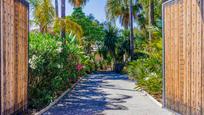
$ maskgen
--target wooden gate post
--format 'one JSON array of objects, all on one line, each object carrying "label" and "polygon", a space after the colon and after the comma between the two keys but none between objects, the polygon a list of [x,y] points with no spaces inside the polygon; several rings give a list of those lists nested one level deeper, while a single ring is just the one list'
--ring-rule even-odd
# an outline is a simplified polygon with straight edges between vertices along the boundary
[{"label": "wooden gate post", "polygon": [[164,107],[175,111],[184,115],[203,115],[204,113],[204,62],[204,19],[203,15],[204,11],[204,4],[203,0],[169,0],[163,3],[163,47],[163,101]]},{"label": "wooden gate post", "polygon": [[27,109],[27,95],[28,69],[28,37],[29,27],[28,29],[29,21],[29,3],[24,0],[0,0],[0,114],[3,115],[9,115],[14,113],[23,111]]}]

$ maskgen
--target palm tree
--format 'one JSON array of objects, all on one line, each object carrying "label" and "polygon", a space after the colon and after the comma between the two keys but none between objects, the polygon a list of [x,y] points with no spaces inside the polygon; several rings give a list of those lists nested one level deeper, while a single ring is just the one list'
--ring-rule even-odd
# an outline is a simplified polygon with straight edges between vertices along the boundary
[{"label": "palm tree", "polygon": [[69,0],[69,4],[70,3],[76,8],[78,8],[82,6],[86,5],[86,3],[90,0]]},{"label": "palm tree", "polygon": [[[148,19],[149,23],[148,21],[150,27],[154,25],[155,20],[154,19],[154,15],[155,1],[153,0],[139,0],[139,1],[143,6],[144,10],[146,10],[147,15]],[[149,31],[149,41],[153,40],[152,39],[152,33],[153,32]]]},{"label": "palm tree", "polygon": [[[66,10],[65,0],[61,0],[61,17],[62,19],[65,19],[65,10]],[[61,36],[62,38],[65,39],[65,27],[62,27],[62,30],[61,30]],[[65,40],[64,40],[65,41]],[[65,42],[64,43],[65,43]]]},{"label": "palm tree", "polygon": [[[154,1],[153,0],[149,0],[149,26],[153,26],[154,22]],[[149,41],[153,40],[152,39],[152,33],[150,30],[149,35]]]},{"label": "palm tree", "polygon": [[108,0],[106,6],[106,15],[109,20],[116,21],[118,18],[122,26],[124,26],[126,29],[127,27],[128,29],[130,20],[129,16],[130,18],[129,13],[129,5],[128,0]]},{"label": "palm tree", "polygon": [[131,61],[133,59],[134,55],[134,39],[133,26],[133,11],[132,0],[130,0],[130,51]]},{"label": "palm tree", "polygon": [[54,27],[54,32],[57,34],[61,32],[61,27],[64,27],[65,28],[65,32],[68,33],[73,34],[77,37],[75,38],[80,42],[78,43],[82,43],[83,33],[84,35],[82,27],[80,25],[68,18],[64,19],[57,18],[56,20],[55,18]]},{"label": "palm tree", "polygon": [[48,31],[47,28],[48,30],[48,25],[52,23],[54,15],[54,6],[53,8],[52,4],[50,0],[30,0],[31,7],[33,11],[34,16],[34,20],[35,24],[39,26],[40,28],[40,32],[44,33]]},{"label": "palm tree", "polygon": [[128,29],[128,27],[131,31],[130,36],[130,54],[132,58],[134,54],[134,44],[133,27],[133,20],[137,21],[141,6],[136,2],[133,4],[132,0],[108,0],[106,6],[106,11],[107,17],[109,20],[116,21],[118,18],[122,26],[124,26],[124,28]]}]

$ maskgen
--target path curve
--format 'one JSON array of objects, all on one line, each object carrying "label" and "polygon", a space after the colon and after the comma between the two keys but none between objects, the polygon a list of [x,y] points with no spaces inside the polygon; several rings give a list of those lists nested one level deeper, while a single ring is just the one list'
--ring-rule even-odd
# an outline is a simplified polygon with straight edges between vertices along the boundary
[{"label": "path curve", "polygon": [[66,94],[59,102],[50,108],[47,112],[43,113],[43,115],[172,115],[174,114],[160,107],[160,106],[153,101],[143,92],[136,91],[134,90],[135,84],[133,81],[128,80],[127,76],[113,73],[99,73],[97,74],[89,75],[89,77],[83,79],[74,89],[70,94]]}]

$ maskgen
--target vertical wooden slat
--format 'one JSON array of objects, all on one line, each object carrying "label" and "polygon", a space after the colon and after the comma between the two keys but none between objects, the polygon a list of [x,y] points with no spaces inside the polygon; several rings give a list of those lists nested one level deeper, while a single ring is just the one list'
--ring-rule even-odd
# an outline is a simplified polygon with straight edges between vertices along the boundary
[{"label": "vertical wooden slat", "polygon": [[201,9],[200,7],[201,11],[201,20],[202,18],[201,22],[202,20],[201,24],[202,22],[201,27],[202,25],[201,30],[201,37],[202,35],[201,40],[201,88],[202,86],[201,91],[201,104],[202,108],[201,106],[202,110],[201,110],[203,115],[204,111],[204,1],[203,0],[199,1],[201,2]]},{"label": "vertical wooden slat", "polygon": [[[169,35],[170,31],[169,33],[170,24],[169,26],[170,22],[169,19],[170,19],[169,15],[170,17],[169,8],[167,4],[164,8],[165,10],[165,17],[164,15],[165,19],[164,17],[165,21],[164,20],[165,26],[164,24],[165,28],[165,39],[164,37],[165,41],[165,49],[164,49],[166,53],[165,54],[165,76],[166,80],[165,78],[166,85],[165,94],[166,92],[165,96],[166,94],[166,104],[168,105],[166,105],[169,109],[169,82],[166,81],[169,81],[169,66],[167,65],[169,62],[169,56],[167,55],[169,52],[169,41],[168,43],[169,39]],[[169,28],[167,28],[168,26]]]},{"label": "vertical wooden slat", "polygon": [[204,22],[203,18],[204,16],[204,1],[200,0],[172,0],[167,3],[163,6],[165,11],[164,17],[165,47],[165,64],[166,90],[166,98],[167,108],[172,109],[184,115],[199,115],[204,114],[204,76],[203,78],[204,72],[203,66],[204,64],[204,48]]},{"label": "vertical wooden slat", "polygon": [[201,23],[202,19],[201,12],[201,5],[199,1],[196,6],[197,8],[197,40],[196,42],[197,50],[196,54],[197,53],[196,57],[197,57],[196,63],[197,67],[196,71],[197,73],[196,90],[196,97],[197,95],[196,100],[197,98],[196,105],[196,111],[197,115],[200,115],[201,113],[201,89],[202,89],[201,84],[201,58],[202,60],[201,53],[201,36],[202,38],[201,31],[201,27],[202,27]]},{"label": "vertical wooden slat", "polygon": [[[183,109],[182,113],[187,114],[188,103],[188,99],[187,97],[188,91],[187,86],[188,88],[187,69],[187,47],[186,49],[187,45],[187,17],[186,19],[187,15],[187,0],[182,0],[184,1],[180,4],[183,4],[183,12],[182,10],[183,16],[182,15],[183,22],[181,19],[180,22],[181,20],[184,24],[183,25],[183,36],[182,34],[180,39],[183,39],[183,49],[181,49],[183,52],[183,59],[180,60],[185,62],[183,62],[184,64],[182,68],[183,70],[183,76],[181,71],[180,73],[181,75],[182,76],[184,81],[183,80],[183,85],[182,85],[183,87]],[[182,84],[182,80],[181,83]]]},{"label": "vertical wooden slat", "polygon": [[[173,56],[172,51],[173,53],[172,49],[173,50],[172,46],[173,48],[173,41],[172,43],[173,39],[172,40],[173,36],[173,33],[172,35],[173,31],[173,24],[174,23],[170,23],[170,38],[169,42],[170,46],[169,51],[170,49],[170,60],[169,65],[170,63],[169,67],[170,65],[170,73],[172,73],[172,77],[170,77],[170,80],[173,82],[170,82],[170,106],[172,110],[174,105],[173,101],[174,97],[173,92],[172,92],[174,87],[173,86],[174,79],[172,78],[174,78],[173,75],[174,77],[173,69],[172,65],[173,67],[173,61],[172,60]],[[172,14],[173,10],[173,7],[170,7],[171,22],[173,21],[173,12]]]},{"label": "vertical wooden slat", "polygon": [[0,114],[2,114],[2,103],[1,105],[2,99],[1,101],[2,94],[1,88],[2,89],[1,83],[2,85],[1,80],[2,82],[1,77],[1,56],[2,58],[1,52],[2,48],[1,47],[1,39],[2,41],[1,37],[2,33],[1,35],[1,25],[2,27],[1,20],[2,15],[1,17],[2,13],[2,8],[1,10],[2,6],[2,1],[0,0]]},{"label": "vertical wooden slat", "polygon": [[192,105],[191,110],[192,108],[192,112],[190,113],[194,114],[197,114],[197,105],[196,103],[198,98],[197,97],[196,91],[197,89],[196,84],[197,86],[197,82],[196,82],[198,77],[197,74],[197,62],[196,64],[197,56],[196,54],[197,50],[197,43],[196,45],[197,39],[197,1],[193,0],[192,3],[192,56],[191,54],[192,60],[192,67],[191,65],[192,70],[191,75],[192,75],[191,77],[192,83],[191,81],[192,85],[192,93],[191,97],[194,97],[192,98],[191,99]]},{"label": "vertical wooden slat", "polygon": [[187,83],[188,81],[187,86],[187,101],[188,99],[187,108],[187,115],[190,115],[191,113],[191,108],[190,110],[191,104],[191,1],[193,0],[187,0],[187,49],[186,47],[187,51],[187,57],[186,55],[187,60],[187,77],[186,75],[187,79]]}]

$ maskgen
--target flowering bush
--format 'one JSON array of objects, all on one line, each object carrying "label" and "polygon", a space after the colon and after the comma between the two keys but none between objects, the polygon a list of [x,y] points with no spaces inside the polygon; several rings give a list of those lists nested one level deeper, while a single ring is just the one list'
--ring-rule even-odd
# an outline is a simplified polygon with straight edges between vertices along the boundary
[{"label": "flowering bush", "polygon": [[43,107],[53,101],[59,94],[66,89],[71,86],[71,84],[77,81],[78,77],[80,77],[86,74],[85,72],[89,65],[93,65],[91,61],[86,61],[90,59],[90,57],[87,57],[83,51],[83,48],[78,45],[76,39],[75,41],[75,37],[71,35],[67,35],[67,45],[63,45],[63,41],[58,37],[51,35],[47,34],[35,33],[30,33],[29,54],[29,107],[32,108],[38,109]]}]

